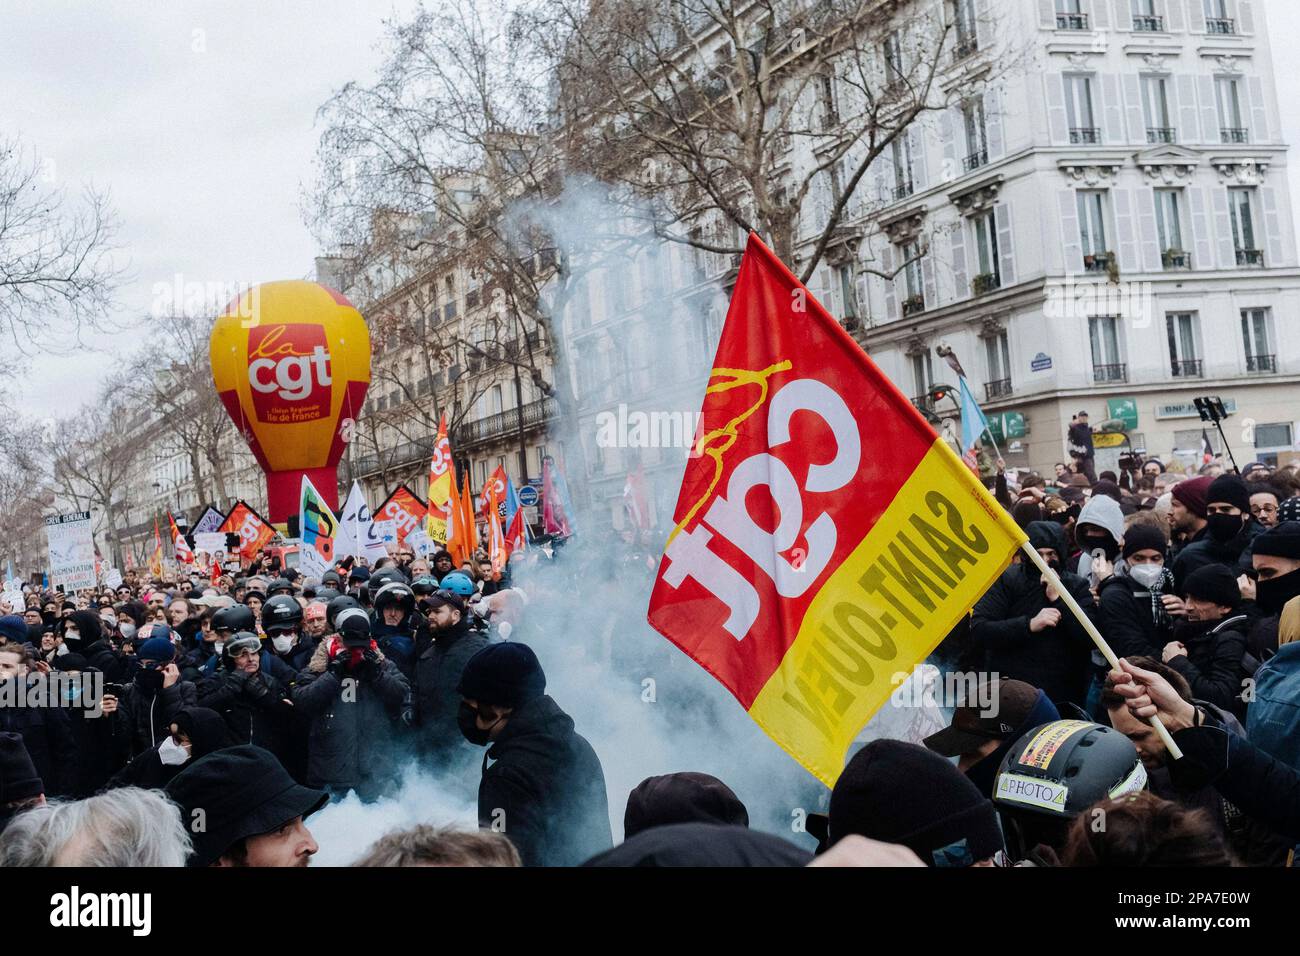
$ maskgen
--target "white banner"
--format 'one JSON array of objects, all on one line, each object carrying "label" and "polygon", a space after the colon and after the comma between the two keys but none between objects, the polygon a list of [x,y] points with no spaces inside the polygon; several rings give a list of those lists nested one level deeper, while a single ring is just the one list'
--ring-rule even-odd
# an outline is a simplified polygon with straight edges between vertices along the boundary
[{"label": "white banner", "polygon": [[358,482],[354,482],[341,512],[339,534],[335,544],[336,560],[345,557],[364,558],[371,563],[389,554],[381,534],[377,529],[378,522],[374,522]]},{"label": "white banner", "polygon": [[45,519],[48,547],[50,582],[52,587],[62,586],[68,594],[79,589],[96,587],[94,546],[90,512],[78,512],[69,514],[52,516]]},{"label": "white banner", "polygon": [[394,552],[397,547],[397,540],[398,526],[395,519],[384,519],[372,521],[375,534],[383,541],[386,549],[385,554]]}]

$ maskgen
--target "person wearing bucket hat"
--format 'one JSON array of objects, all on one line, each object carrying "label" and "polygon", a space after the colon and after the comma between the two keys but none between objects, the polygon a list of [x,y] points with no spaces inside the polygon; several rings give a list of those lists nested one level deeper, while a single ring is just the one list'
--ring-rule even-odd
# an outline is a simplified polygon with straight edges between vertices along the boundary
[{"label": "person wearing bucket hat", "polygon": [[226,866],[272,867],[308,866],[318,847],[304,821],[328,802],[328,793],[297,784],[272,753],[254,745],[241,745],[211,752],[180,771],[165,787],[166,794],[182,808],[182,819],[190,833],[194,851],[186,865],[193,867]]},{"label": "person wearing bucket hat", "polygon": [[488,747],[478,798],[479,826],[504,830],[527,866],[573,866],[612,846],[605,779],[600,760],[587,740],[576,732],[574,722],[545,691],[546,678],[536,654],[526,645],[515,642],[491,644],[476,653],[466,665],[456,691],[463,697],[457,722],[469,743]]}]

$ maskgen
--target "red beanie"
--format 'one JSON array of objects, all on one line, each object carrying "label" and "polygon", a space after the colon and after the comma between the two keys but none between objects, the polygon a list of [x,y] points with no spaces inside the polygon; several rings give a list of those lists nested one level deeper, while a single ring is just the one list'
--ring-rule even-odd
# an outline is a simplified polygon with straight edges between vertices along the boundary
[{"label": "red beanie", "polygon": [[1171,491],[1172,497],[1180,502],[1189,510],[1203,519],[1207,516],[1207,498],[1209,488],[1214,479],[1208,476],[1201,476],[1195,478],[1182,481],[1173,486]]}]

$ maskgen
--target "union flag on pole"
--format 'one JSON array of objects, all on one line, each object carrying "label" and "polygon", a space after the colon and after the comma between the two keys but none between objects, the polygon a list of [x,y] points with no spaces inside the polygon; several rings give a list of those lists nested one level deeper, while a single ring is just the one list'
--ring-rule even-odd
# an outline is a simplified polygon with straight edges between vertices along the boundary
[{"label": "union flag on pole", "polygon": [[174,551],[177,562],[189,565],[194,564],[194,555],[188,543],[179,530],[173,515],[168,511],[167,515],[174,544]]},{"label": "union flag on pole", "polygon": [[149,560],[149,570],[151,575],[155,578],[161,578],[163,571],[163,549],[158,521],[155,516],[155,540],[153,550]]},{"label": "union flag on pole", "polygon": [[446,412],[440,418],[439,428],[430,464],[428,498],[428,509],[426,517],[426,532],[431,540],[444,547],[448,538],[448,521],[451,511],[452,488],[454,477],[451,470],[452,460],[447,428]]},{"label": "union flag on pole", "polygon": [[649,608],[648,621],[725,685],[765,732],[829,787],[837,779],[852,740],[893,691],[892,675],[909,672],[925,658],[998,576],[1025,537],[963,463],[848,334],[756,236],[750,235],[703,402],[700,436],[688,464]]}]

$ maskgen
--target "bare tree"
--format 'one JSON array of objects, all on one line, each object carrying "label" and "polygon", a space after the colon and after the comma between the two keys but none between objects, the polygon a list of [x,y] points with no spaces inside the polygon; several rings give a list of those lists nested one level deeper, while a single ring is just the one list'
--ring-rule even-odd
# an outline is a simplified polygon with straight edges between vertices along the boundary
[{"label": "bare tree", "polygon": [[132,470],[137,467],[141,446],[132,442],[121,426],[125,416],[121,404],[110,400],[115,390],[109,385],[99,399],[58,423],[53,437],[52,482],[64,497],[78,507],[91,512],[102,521],[97,530],[103,530],[116,563],[123,552],[118,528],[132,504],[126,497]]},{"label": "bare tree", "polygon": [[88,329],[107,328],[109,309],[122,273],[113,260],[116,223],[106,195],[87,188],[78,206],[70,202],[64,190],[51,187],[53,166],[26,156],[15,140],[0,140],[0,333],[10,338],[20,350],[35,342],[48,352],[58,341],[51,333],[68,325],[78,336]]}]

